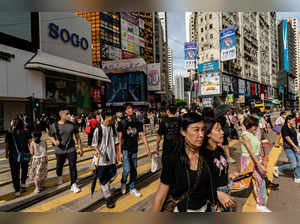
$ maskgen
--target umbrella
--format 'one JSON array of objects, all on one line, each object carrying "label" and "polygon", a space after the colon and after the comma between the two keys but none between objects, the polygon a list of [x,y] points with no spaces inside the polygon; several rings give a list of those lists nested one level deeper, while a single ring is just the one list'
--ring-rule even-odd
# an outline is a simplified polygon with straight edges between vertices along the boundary
[{"label": "umbrella", "polygon": [[97,158],[95,166],[95,170],[93,172],[93,178],[91,186],[91,197],[92,197],[95,191],[95,189],[98,177],[98,167],[100,155],[98,155]]},{"label": "umbrella", "polygon": [[231,105],[226,104],[222,104],[218,106],[215,108],[215,117],[218,118],[222,117],[223,116],[232,108]]}]

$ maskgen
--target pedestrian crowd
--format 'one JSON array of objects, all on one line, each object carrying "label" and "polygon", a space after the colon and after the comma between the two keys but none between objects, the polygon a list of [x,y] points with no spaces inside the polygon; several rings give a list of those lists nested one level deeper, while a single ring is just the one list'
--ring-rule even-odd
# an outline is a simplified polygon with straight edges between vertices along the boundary
[{"label": "pedestrian crowd", "polygon": [[[112,196],[111,185],[117,174],[117,164],[122,162],[121,191],[123,195],[128,192],[136,197],[143,196],[136,188],[137,175],[139,139],[143,141],[149,158],[160,155],[160,144],[163,139],[161,160],[162,168],[159,186],[152,206],[151,211],[188,212],[224,212],[233,211],[236,203],[230,192],[247,189],[252,184],[256,200],[256,209],[265,212],[270,212],[266,205],[267,188],[278,189],[278,184],[272,183],[266,176],[267,154],[264,146],[270,130],[274,131],[277,136],[274,144],[277,148],[282,138],[284,151],[290,163],[274,167],[274,176],[279,177],[287,169],[294,169],[295,183],[300,183],[300,119],[294,110],[287,116],[283,111],[273,125],[271,119],[271,110],[263,112],[255,108],[234,110],[230,105],[221,105],[215,108],[193,109],[178,108],[174,105],[169,105],[165,112],[151,111],[143,111],[135,108],[130,104],[126,104],[123,111],[116,112],[109,107],[87,115],[83,113],[77,117],[66,108],[60,108],[59,113],[59,119],[52,115],[48,116],[44,114],[34,123],[30,117],[23,114],[12,121],[10,130],[6,136],[6,157],[9,161],[13,185],[17,197],[26,189],[26,182],[28,175],[30,181],[35,187],[34,193],[39,193],[45,189],[48,170],[48,164],[47,145],[42,136],[47,133],[55,149],[57,184],[64,184],[63,171],[66,160],[68,160],[71,189],[75,194],[81,191],[77,181],[77,156],[83,157],[84,152],[81,146],[80,132],[87,134],[88,138],[88,147],[95,151],[93,162],[95,168],[95,174],[101,185],[101,191],[105,199],[108,209],[116,206]],[[240,171],[235,173],[229,172],[229,165],[236,162],[231,155],[229,144],[232,139],[239,139],[241,144],[240,159]],[[157,134],[155,151],[151,152],[146,135]],[[295,120],[298,128],[298,133],[295,128]]]}]

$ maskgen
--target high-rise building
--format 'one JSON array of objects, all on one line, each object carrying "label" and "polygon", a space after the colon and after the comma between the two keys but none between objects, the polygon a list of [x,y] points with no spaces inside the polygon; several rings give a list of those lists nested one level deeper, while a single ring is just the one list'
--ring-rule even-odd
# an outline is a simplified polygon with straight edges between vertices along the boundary
[{"label": "high-rise building", "polygon": [[290,106],[294,106],[295,100],[295,83],[294,83],[296,76],[296,59],[297,61],[296,48],[295,33],[292,25],[293,25],[291,21],[286,19],[282,19],[279,23],[278,28],[279,52],[279,68],[280,70],[278,78],[279,85],[284,87],[285,106],[289,107]]},{"label": "high-rise building", "polygon": [[174,86],[173,73],[173,53],[171,48],[168,48],[168,74],[169,84],[169,88],[172,92]]},{"label": "high-rise building", "polygon": [[[249,100],[257,95],[266,98],[272,99],[272,87],[278,88],[276,80],[278,70],[277,31],[277,14],[273,12],[199,12],[193,12],[190,17],[189,27],[190,37],[190,41],[198,41],[198,64],[216,61],[220,62],[219,70],[223,78],[231,81],[225,82],[233,86],[223,89],[231,89],[237,98],[241,91]],[[236,59],[222,62],[220,52],[220,31],[231,26],[234,26],[236,30]],[[238,87],[238,82],[243,83],[240,90],[233,87]]]},{"label": "high-rise building", "polygon": [[178,73],[175,79],[175,87],[174,92],[175,94],[175,98],[178,99],[184,100],[185,99],[184,90],[184,76],[183,76],[179,74]]},{"label": "high-rise building", "polygon": [[297,76],[295,80],[295,87],[298,92],[300,89],[300,33],[298,30],[297,32],[297,46],[296,44],[297,48],[296,46],[297,52]]}]

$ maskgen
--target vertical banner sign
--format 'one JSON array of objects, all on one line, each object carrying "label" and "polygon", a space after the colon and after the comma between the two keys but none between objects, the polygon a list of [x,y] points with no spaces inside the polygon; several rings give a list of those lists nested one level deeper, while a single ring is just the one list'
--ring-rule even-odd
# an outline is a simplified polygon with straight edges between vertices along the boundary
[{"label": "vertical banner sign", "polygon": [[156,63],[152,64],[148,64],[147,67],[148,78],[147,80],[148,86],[147,84],[148,90],[149,91],[160,91],[161,89],[161,85],[160,68],[160,63]]},{"label": "vertical banner sign", "polygon": [[185,62],[185,68],[188,69],[195,69],[196,67],[196,61],[198,48],[197,46],[197,42],[185,42],[184,47],[184,52],[185,58],[184,56]]},{"label": "vertical banner sign", "polygon": [[283,48],[284,54],[284,68],[288,73],[289,71],[289,57],[288,46],[289,48],[288,43],[288,22],[287,20],[283,20],[282,24],[283,36],[283,44],[284,50]]},{"label": "vertical banner sign", "polygon": [[236,28],[233,26],[227,28],[222,30],[220,34],[220,38],[221,54],[221,61],[226,61],[234,59],[236,59],[236,33],[235,35]]},{"label": "vertical banner sign", "polygon": [[238,89],[239,87],[238,95],[241,96],[245,96],[246,94],[246,85],[245,80],[239,79],[238,80]]}]

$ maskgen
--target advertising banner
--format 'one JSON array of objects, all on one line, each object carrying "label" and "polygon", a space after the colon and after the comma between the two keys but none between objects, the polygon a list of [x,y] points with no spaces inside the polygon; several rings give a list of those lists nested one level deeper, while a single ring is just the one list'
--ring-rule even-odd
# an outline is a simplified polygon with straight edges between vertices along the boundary
[{"label": "advertising banner", "polygon": [[121,20],[121,39],[128,40],[128,36],[127,33],[128,35],[127,29],[128,31],[128,22],[122,19]]},{"label": "advertising banner", "polygon": [[203,107],[212,107],[213,105],[213,98],[211,97],[206,97],[208,98],[203,98],[202,101]]},{"label": "advertising banner", "polygon": [[226,97],[226,103],[233,103],[234,101],[234,95],[232,94],[228,94]]},{"label": "advertising banner", "polygon": [[217,73],[209,73],[200,75],[200,91],[202,96],[217,96],[222,94],[221,87],[222,84],[220,80],[220,73],[216,72]]},{"label": "advertising banner", "polygon": [[188,69],[195,69],[196,67],[196,60],[198,52],[197,42],[185,42],[184,46],[184,50],[185,68]]},{"label": "advertising banner", "polygon": [[238,85],[239,91],[238,92],[239,96],[244,96],[246,93],[246,85],[245,80],[241,79],[238,79]]},{"label": "advertising banner", "polygon": [[127,39],[125,40],[126,39],[122,39],[121,42],[121,46],[122,50],[128,51],[128,43]]},{"label": "advertising banner", "polygon": [[145,47],[145,40],[143,38],[139,38],[139,44],[141,47]]},{"label": "advertising banner", "polygon": [[147,67],[147,75],[148,73],[147,82],[148,91],[160,91],[161,89],[161,85],[160,68],[160,63],[155,63],[153,64],[148,64]]},{"label": "advertising banner", "polygon": [[232,26],[225,29],[221,30],[220,37],[221,55],[221,61],[226,61],[234,59],[236,59],[236,33],[235,35],[236,28],[233,26]]},{"label": "advertising banner", "polygon": [[122,59],[122,56],[121,49],[113,47],[109,45],[103,44],[101,48],[101,57],[104,58],[114,60],[118,60]]},{"label": "advertising banner", "polygon": [[103,61],[102,64],[102,68],[105,72],[106,73],[120,73],[131,72],[140,71],[145,73],[146,75],[147,65],[144,59],[142,58],[135,58],[133,59],[120,60],[112,61]]},{"label": "advertising banner", "polygon": [[139,36],[139,27],[138,26],[134,26],[134,35]]},{"label": "advertising banner", "polygon": [[246,96],[251,96],[251,82],[249,81],[247,81],[247,89]]},{"label": "advertising banner", "polygon": [[134,43],[132,42],[128,42],[128,51],[132,53],[134,53]]},{"label": "advertising banner", "polygon": [[128,42],[134,42],[134,35],[129,33],[128,34]]},{"label": "advertising banner", "polygon": [[120,12],[121,19],[127,20],[126,21],[131,23],[135,25],[139,25],[139,18],[129,14],[130,13],[124,12]]},{"label": "advertising banner", "polygon": [[283,20],[282,24],[283,36],[283,45],[284,61],[284,68],[288,73],[289,71],[289,51],[288,47],[289,49],[288,40],[288,22],[287,20]]},{"label": "advertising banner", "polygon": [[136,45],[134,45],[134,54],[139,56],[140,54],[140,46]]},{"label": "advertising banner", "polygon": [[218,70],[219,68],[219,61],[217,60],[209,62],[206,63],[198,64],[198,72],[202,73],[201,72],[211,71]]},{"label": "advertising banner", "polygon": [[135,57],[136,56],[132,53],[122,50],[122,59],[131,59]]},{"label": "advertising banner", "polygon": [[296,94],[295,87],[295,83],[293,78],[289,76],[288,77],[288,92],[294,94]]},{"label": "advertising banner", "polygon": [[232,81],[231,77],[226,75],[222,74],[222,83],[223,91],[226,92],[231,92],[233,88],[232,85]]}]

